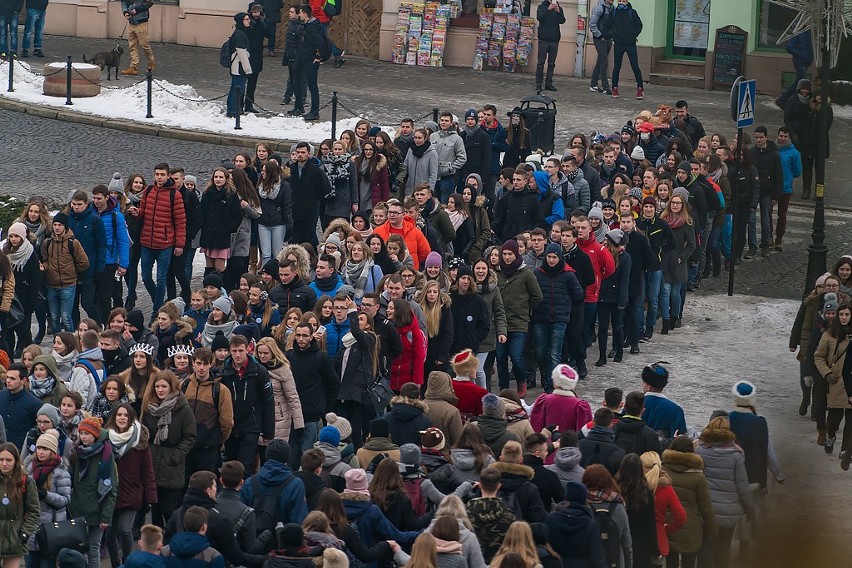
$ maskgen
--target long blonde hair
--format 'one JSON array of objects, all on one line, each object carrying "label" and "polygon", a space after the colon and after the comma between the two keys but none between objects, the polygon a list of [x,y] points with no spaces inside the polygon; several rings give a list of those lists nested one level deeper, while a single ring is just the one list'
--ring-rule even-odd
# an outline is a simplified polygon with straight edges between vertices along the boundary
[{"label": "long blonde hair", "polygon": [[[434,280],[429,280],[418,293],[416,298],[423,311],[426,323],[428,338],[436,337],[440,331],[441,315],[442,307],[451,305],[450,297],[446,293],[442,291],[438,282]],[[433,304],[430,304],[427,299],[427,293],[429,289],[435,287],[439,292],[437,301]]]},{"label": "long blonde hair", "polygon": [[270,349],[273,359],[277,365],[285,365],[289,367],[290,363],[283,351],[280,348],[276,340],[271,337],[264,337],[257,342],[257,346],[263,345]]},{"label": "long blonde hair", "polygon": [[415,539],[412,549],[410,559],[407,565],[413,568],[437,568],[437,544],[435,538],[429,532],[423,532]]},{"label": "long blonde hair", "polygon": [[490,566],[493,568],[499,568],[504,557],[510,553],[515,553],[520,555],[528,568],[532,568],[540,563],[532,533],[529,524],[523,521],[515,521],[510,526],[499,549],[493,559]]},{"label": "long blonde hair", "polygon": [[452,494],[446,496],[440,503],[435,513],[434,518],[445,516],[451,516],[462,522],[462,523],[468,530],[473,531],[473,527],[463,503],[457,495]]}]

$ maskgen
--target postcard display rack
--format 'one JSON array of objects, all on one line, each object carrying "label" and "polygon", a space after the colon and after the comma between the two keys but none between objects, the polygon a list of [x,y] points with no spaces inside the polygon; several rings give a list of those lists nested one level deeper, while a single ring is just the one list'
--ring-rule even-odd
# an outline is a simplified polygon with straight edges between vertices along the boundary
[{"label": "postcard display rack", "polygon": [[496,12],[500,8],[496,8],[494,13],[484,13],[479,15],[479,31],[473,65],[474,70],[483,70],[487,69],[508,72],[515,72],[518,66],[528,64],[532,46],[533,33],[535,22],[534,18],[523,17],[517,14],[503,13]]},{"label": "postcard display rack", "polygon": [[434,1],[425,3],[401,2],[398,14],[398,19],[391,59],[393,63],[422,66],[442,67],[447,32],[450,18],[458,16],[461,7],[459,1],[444,3]]}]

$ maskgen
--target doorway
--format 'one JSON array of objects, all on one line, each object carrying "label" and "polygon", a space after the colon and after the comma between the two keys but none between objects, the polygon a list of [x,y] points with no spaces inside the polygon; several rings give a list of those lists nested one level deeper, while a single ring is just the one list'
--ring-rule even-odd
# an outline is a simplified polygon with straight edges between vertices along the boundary
[{"label": "doorway", "polygon": [[710,6],[711,0],[669,0],[668,21],[668,30],[666,52],[668,58],[695,60],[703,60],[706,56],[709,41],[710,25]]}]

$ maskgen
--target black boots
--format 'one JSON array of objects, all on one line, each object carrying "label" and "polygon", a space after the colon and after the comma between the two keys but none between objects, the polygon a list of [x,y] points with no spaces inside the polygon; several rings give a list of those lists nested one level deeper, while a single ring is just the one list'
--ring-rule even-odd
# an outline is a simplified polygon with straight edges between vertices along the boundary
[{"label": "black boots", "polygon": [[666,335],[668,334],[670,329],[673,329],[673,326],[670,326],[670,320],[666,319],[662,319],[662,328],[661,333],[662,335]]}]

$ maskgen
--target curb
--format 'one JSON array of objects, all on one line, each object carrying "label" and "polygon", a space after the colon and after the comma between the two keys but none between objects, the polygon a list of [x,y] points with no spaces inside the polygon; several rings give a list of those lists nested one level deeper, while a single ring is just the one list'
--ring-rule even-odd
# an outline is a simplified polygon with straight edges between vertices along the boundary
[{"label": "curb", "polygon": [[[0,109],[46,118],[104,128],[155,137],[160,137],[184,141],[204,143],[216,145],[253,147],[260,138],[248,136],[231,135],[189,130],[142,123],[125,119],[112,119],[79,112],[69,111],[52,107],[35,105],[0,97]],[[299,141],[280,140],[269,143],[274,150],[280,152],[289,152],[291,146]]]}]

